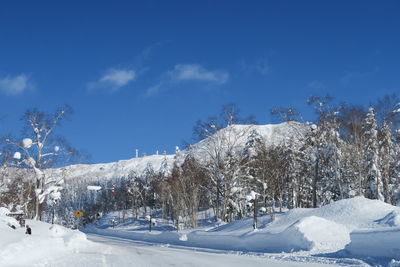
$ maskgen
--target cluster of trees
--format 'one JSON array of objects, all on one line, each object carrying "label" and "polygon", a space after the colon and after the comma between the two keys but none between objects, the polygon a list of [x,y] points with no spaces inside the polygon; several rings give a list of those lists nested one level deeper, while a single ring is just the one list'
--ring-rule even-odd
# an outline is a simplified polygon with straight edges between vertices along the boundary
[{"label": "cluster of trees", "polygon": [[[62,111],[50,116],[33,111],[28,112],[25,119],[31,129],[31,139],[17,142],[6,139],[6,147],[13,147],[10,153],[3,153],[3,163],[0,169],[0,203],[23,207],[30,216],[49,220],[55,216],[63,224],[72,225],[76,223],[73,214],[78,209],[84,212],[86,221],[92,221],[97,213],[132,209],[132,216],[161,212],[164,218],[173,220],[175,224],[196,227],[198,210],[212,209],[215,220],[232,221],[248,216],[256,217],[259,212],[269,213],[272,219],[277,208],[318,207],[341,199],[359,196],[381,200],[397,206],[400,202],[400,99],[394,94],[381,99],[367,109],[363,107],[344,104],[336,105],[331,97],[311,97],[308,102],[318,115],[314,123],[302,121],[299,112],[292,108],[276,108],[271,111],[272,115],[285,123],[280,125],[282,136],[273,142],[261,132],[252,117],[242,118],[235,104],[224,106],[221,114],[196,123],[194,133],[197,143],[190,145],[183,151],[177,151],[174,166],[168,166],[167,160],[159,170],[154,170],[150,164],[144,173],[132,173],[127,177],[116,177],[111,180],[99,180],[97,176],[91,180],[63,180],[67,173],[59,172],[58,177],[46,176],[45,170],[53,157],[64,155],[70,156],[74,151],[65,146],[54,148],[47,139],[66,113]],[[88,191],[86,187],[91,184],[101,186],[101,191]],[[110,189],[114,184],[117,189],[113,195]],[[60,199],[58,192],[64,192]]]},{"label": "cluster of trees", "polygon": [[224,107],[221,116],[198,122],[194,128],[196,137],[200,142],[190,146],[185,151],[177,152],[175,164],[167,172],[154,171],[150,166],[144,175],[135,175],[115,181],[121,189],[118,193],[127,197],[114,197],[107,193],[101,202],[112,204],[117,208],[129,207],[136,211],[147,207],[162,211],[163,216],[172,220],[178,225],[183,224],[188,227],[196,227],[198,220],[197,215],[199,210],[212,208],[216,220],[230,221],[240,219],[247,216],[256,216],[260,212],[267,212],[274,218],[275,209],[306,207],[318,207],[341,199],[362,196],[373,199],[378,199],[397,206],[400,202],[400,135],[399,130],[400,100],[393,94],[380,100],[366,110],[362,107],[342,104],[335,105],[330,97],[312,97],[307,101],[317,112],[317,119],[315,123],[297,121],[300,116],[293,108],[283,108],[275,109],[271,112],[285,121],[281,126],[284,132],[278,142],[272,142],[259,131],[259,126],[253,124],[239,125],[253,122],[252,118],[241,119],[234,104]]},{"label": "cluster of trees", "polygon": [[398,130],[400,116],[400,101],[394,94],[380,100],[366,110],[362,107],[343,104],[335,106],[331,97],[313,97],[308,100],[309,104],[314,107],[318,117],[315,123],[305,123],[294,120],[300,116],[293,108],[285,109],[274,109],[273,114],[286,119],[285,128],[290,133],[277,144],[273,144],[257,131],[257,126],[236,125],[244,122],[230,105],[225,108],[221,119],[211,118],[207,122],[200,121],[194,130],[203,141],[187,149],[176,162],[170,174],[159,180],[161,191],[156,191],[157,199],[167,216],[178,222],[182,217],[192,227],[196,226],[196,214],[199,208],[213,208],[216,220],[230,221],[252,215],[257,211],[268,212],[274,217],[274,206],[291,208],[306,207],[318,207],[341,199],[362,196],[372,199],[377,199],[395,205],[400,203],[400,134]]}]

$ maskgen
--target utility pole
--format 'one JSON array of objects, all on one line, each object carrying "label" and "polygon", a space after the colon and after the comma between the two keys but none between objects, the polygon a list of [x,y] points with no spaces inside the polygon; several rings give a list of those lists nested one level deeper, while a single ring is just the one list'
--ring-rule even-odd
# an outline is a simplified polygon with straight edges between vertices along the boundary
[{"label": "utility pole", "polygon": [[257,195],[255,195],[253,201],[253,205],[254,207],[253,212],[254,210],[253,215],[253,228],[254,230],[257,229]]}]

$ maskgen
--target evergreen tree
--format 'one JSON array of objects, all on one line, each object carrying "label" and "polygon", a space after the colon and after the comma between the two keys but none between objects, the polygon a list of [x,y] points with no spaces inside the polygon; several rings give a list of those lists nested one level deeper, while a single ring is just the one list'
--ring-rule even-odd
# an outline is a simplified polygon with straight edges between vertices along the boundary
[{"label": "evergreen tree", "polygon": [[378,199],[384,201],[382,176],[380,169],[379,145],[378,140],[378,128],[377,121],[375,117],[375,111],[373,107],[370,107],[365,119],[364,124],[364,144],[365,166],[365,173],[367,174],[365,186],[365,197],[372,199]]}]

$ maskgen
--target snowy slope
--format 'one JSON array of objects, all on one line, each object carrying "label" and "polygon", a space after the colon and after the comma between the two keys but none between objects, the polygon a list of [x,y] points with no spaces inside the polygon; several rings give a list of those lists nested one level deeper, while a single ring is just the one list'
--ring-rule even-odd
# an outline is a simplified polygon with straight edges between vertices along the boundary
[{"label": "snowy slope", "polygon": [[288,145],[295,145],[300,143],[300,139],[306,132],[308,128],[305,124],[294,122],[284,122],[286,123],[261,125],[232,125],[220,130],[213,135],[195,144],[190,146],[190,148],[183,151],[178,156],[178,160],[181,160],[189,153],[195,156],[199,161],[206,160],[212,154],[215,148],[222,150],[222,151],[230,149],[236,151],[243,151],[250,138],[255,135],[261,137],[267,146]]},{"label": "snowy slope", "polygon": [[203,160],[207,158],[207,154],[206,150],[215,145],[214,138],[224,139],[218,145],[224,146],[228,144],[234,144],[236,149],[240,150],[244,148],[247,142],[249,137],[254,131],[264,138],[266,145],[276,145],[284,143],[291,143],[296,142],[299,136],[304,133],[306,128],[304,124],[293,122],[288,123],[263,125],[233,125],[219,131],[213,136],[207,138],[191,146],[189,150],[180,151],[177,155],[155,155],[125,160],[121,160],[117,162],[97,164],[85,164],[73,165],[57,169],[49,169],[48,174],[54,176],[64,175],[68,179],[78,178],[83,179],[107,179],[124,177],[128,176],[132,171],[139,175],[143,174],[150,165],[155,172],[165,171],[169,171],[172,167],[175,161],[181,162],[189,151],[198,158]]},{"label": "snowy slope", "polygon": [[73,165],[62,168],[48,170],[48,174],[52,176],[57,176],[64,174],[67,179],[79,178],[82,179],[106,179],[106,180],[114,178],[126,177],[132,173],[142,174],[145,173],[146,169],[151,167],[155,172],[168,171],[173,165],[174,159],[174,155],[153,155],[139,158],[135,158],[127,160],[121,160],[117,162],[96,164],[83,164]]}]

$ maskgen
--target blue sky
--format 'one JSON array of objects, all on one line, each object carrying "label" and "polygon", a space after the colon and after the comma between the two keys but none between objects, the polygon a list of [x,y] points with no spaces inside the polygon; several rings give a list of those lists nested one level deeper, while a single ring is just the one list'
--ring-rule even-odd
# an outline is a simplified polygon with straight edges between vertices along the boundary
[{"label": "blue sky", "polygon": [[71,119],[58,131],[77,148],[84,149],[92,155],[90,162],[108,162],[133,157],[135,148],[148,154],[165,150],[170,153],[185,140],[190,140],[195,121],[219,112],[221,105],[231,102],[237,103],[245,115],[254,114],[260,123],[270,123],[269,109],[275,106],[293,106],[299,109],[307,119],[312,119],[312,112],[304,101],[313,94],[323,95],[330,92],[337,100],[367,105],[383,95],[400,92],[400,1],[286,1],[2,1],[0,7],[0,114],[3,118],[0,122],[0,134],[11,131],[18,135],[21,128],[20,116],[26,108],[36,107],[45,111],[51,111],[64,104],[70,104],[75,112]]}]

